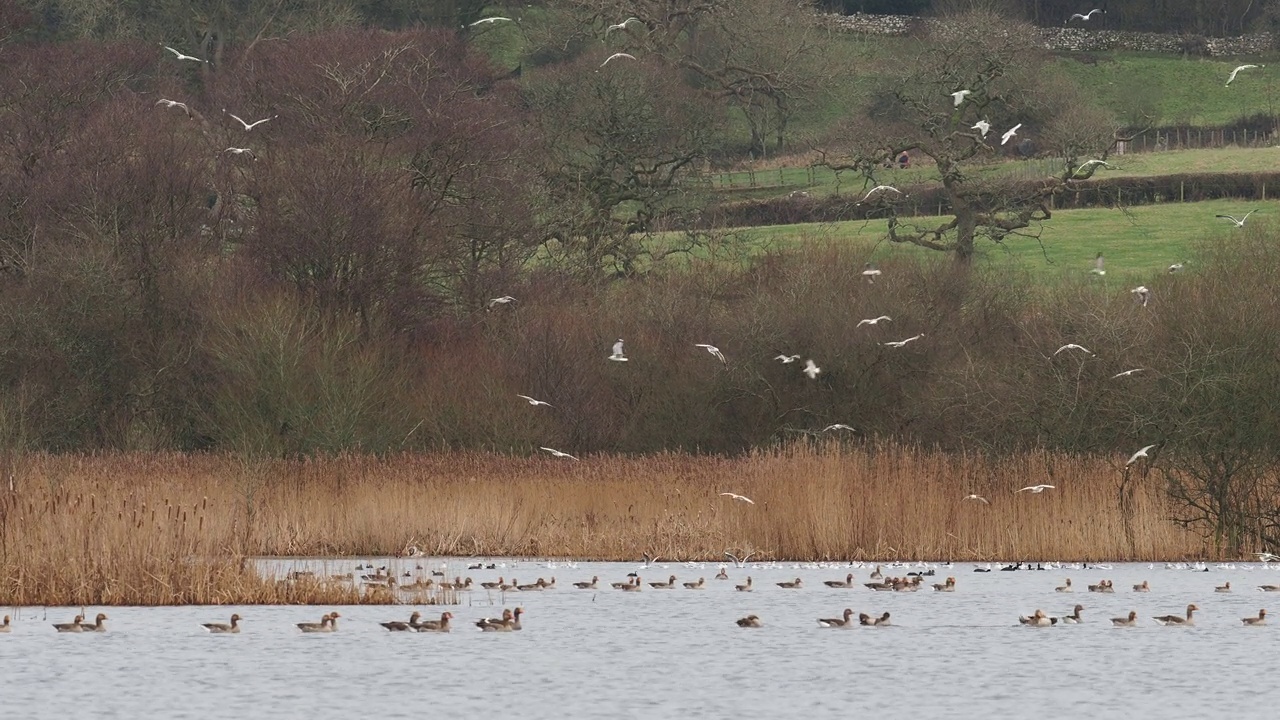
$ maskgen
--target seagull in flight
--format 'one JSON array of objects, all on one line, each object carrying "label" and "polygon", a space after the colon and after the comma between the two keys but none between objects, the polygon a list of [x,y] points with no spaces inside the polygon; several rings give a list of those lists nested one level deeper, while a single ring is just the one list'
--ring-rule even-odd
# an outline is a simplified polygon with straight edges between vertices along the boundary
[{"label": "seagull in flight", "polygon": [[1140,458],[1149,458],[1148,451],[1155,447],[1156,447],[1155,443],[1142,448],[1133,454],[1126,463],[1126,466],[1132,465],[1135,462]]},{"label": "seagull in flight", "polygon": [[878,186],[871,188],[864,197],[862,202],[864,202],[873,194],[879,191],[884,190],[891,191],[895,193],[901,194],[901,191],[894,187],[887,185],[878,185]]},{"label": "seagull in flight", "polygon": [[612,347],[612,353],[608,359],[612,361],[623,362],[629,361],[628,359],[623,353],[623,340],[619,339]]},{"label": "seagull in flight", "polygon": [[162,46],[167,50],[174,54],[177,60],[182,61],[187,60],[199,62],[207,62],[206,60],[193,56],[186,55],[171,47],[167,46]]},{"label": "seagull in flight", "polygon": [[1091,274],[1100,275],[1098,276],[1105,275],[1106,272],[1104,267],[1105,261],[1102,252],[1098,252],[1095,258],[1094,267],[1090,271]]},{"label": "seagull in flight", "polygon": [[856,327],[860,327],[863,325],[876,325],[882,321],[892,321],[891,317],[886,315],[882,315],[874,318],[864,319],[860,320]]},{"label": "seagull in flight", "polygon": [[[255,127],[278,117],[278,115],[273,115],[269,117],[249,123],[234,114],[226,113],[231,117],[240,123],[244,127],[245,131],[250,131]],[[225,108],[222,112],[226,112]]]},{"label": "seagull in flight", "polygon": [[515,22],[509,18],[500,16],[495,16],[493,17],[489,17],[478,20],[469,24],[468,27],[474,27],[488,23],[494,23],[502,21]]},{"label": "seagull in flight", "polygon": [[979,501],[985,504],[990,504],[988,500],[980,495],[974,494],[969,494],[962,499],[968,501]]},{"label": "seagull in flight", "polygon": [[894,341],[881,343],[882,345],[896,348],[900,348],[920,338],[924,337],[923,333],[907,338],[901,341]]},{"label": "seagull in flight", "polygon": [[743,502],[754,505],[754,501],[748,497],[730,492],[723,492],[718,495],[730,497],[735,500]]},{"label": "seagull in flight", "polygon": [[516,301],[516,298],[508,295],[506,295],[491,299],[487,302],[487,308],[492,308],[498,305],[505,305]]},{"label": "seagull in flight", "polygon": [[807,359],[805,362],[805,366],[802,371],[806,375],[811,379],[816,379],[817,375],[821,373],[821,368],[816,365],[812,359]]},{"label": "seagull in flight", "polygon": [[1054,354],[1055,356],[1068,349],[1075,350],[1080,350],[1089,355],[1093,355],[1095,354],[1083,346],[1073,343],[1064,345],[1057,349]]},{"label": "seagull in flight", "polygon": [[972,94],[970,90],[963,89],[950,93],[951,97],[953,98],[954,106],[959,107],[962,103],[967,95]]},{"label": "seagull in flight", "polygon": [[1215,215],[1216,218],[1221,218],[1230,220],[1237,228],[1243,228],[1246,220],[1252,214],[1258,210],[1254,209],[1245,214],[1241,219],[1237,219],[1233,216],[1222,214]]},{"label": "seagull in flight", "polygon": [[829,432],[837,430],[842,430],[856,432],[855,428],[852,427],[845,424],[837,423],[823,428],[822,432]]},{"label": "seagull in flight", "polygon": [[864,278],[866,278],[869,283],[874,284],[874,277],[881,275],[882,273],[873,263],[869,262],[865,264],[864,269],[861,273]]},{"label": "seagull in flight", "polygon": [[1135,368],[1129,370],[1123,371],[1111,376],[1111,379],[1115,379],[1123,377],[1127,377],[1144,371],[1144,368]]},{"label": "seagull in flight", "polygon": [[1134,294],[1136,299],[1140,303],[1142,307],[1147,307],[1150,296],[1150,290],[1145,286],[1139,286],[1129,291]]},{"label": "seagull in flight", "polygon": [[1014,493],[1028,492],[1035,494],[1039,494],[1048,489],[1055,489],[1055,486],[1046,484],[1037,484],[1039,485],[1030,486],[1022,488]]},{"label": "seagull in flight", "polygon": [[774,357],[773,359],[782,363],[783,364],[789,364],[798,361],[801,356],[799,355],[792,355],[780,354]]},{"label": "seagull in flight", "polygon": [[1105,13],[1104,10],[1095,8],[1085,14],[1075,13],[1068,19],[1068,23],[1072,20],[1079,18],[1084,21],[1088,21],[1096,13]]},{"label": "seagull in flight", "polygon": [[976,129],[980,131],[982,137],[985,138],[991,127],[989,122],[985,120],[979,120],[976,124],[969,129]]},{"label": "seagull in flight", "polygon": [[607,58],[600,66],[602,68],[614,59],[625,58],[633,60],[638,59],[633,56],[627,53],[619,52],[620,53],[615,53]]},{"label": "seagull in flight", "polygon": [[1019,123],[1002,135],[1002,140],[1001,145],[1005,145],[1011,139],[1016,135],[1017,130],[1021,128],[1022,124],[1023,123]]},{"label": "seagull in flight", "polygon": [[708,344],[698,343],[700,344],[695,344],[695,347],[703,348],[710,354],[719,359],[722,363],[727,364],[727,361],[720,350],[715,346]]},{"label": "seagull in flight", "polygon": [[1100,159],[1093,159],[1085,162],[1078,167],[1073,175],[1094,165],[1101,165],[1110,169],[1115,169],[1115,166]]},{"label": "seagull in flight", "polygon": [[1246,64],[1237,67],[1230,73],[1225,86],[1229,87],[1236,77],[1238,73],[1243,70],[1257,68],[1266,66],[1260,65]]},{"label": "seagull in flight", "polygon": [[254,160],[257,160],[256,154],[249,148],[227,147],[224,152],[236,155],[247,155]]},{"label": "seagull in flight", "polygon": [[517,394],[517,397],[527,401],[532,406],[545,406],[555,408],[552,404],[548,402],[539,400],[526,395]]},{"label": "seagull in flight", "polygon": [[166,99],[160,99],[155,104],[156,106],[163,105],[167,108],[180,108],[189,116],[192,114],[188,106],[184,103]]},{"label": "seagull in flight", "polygon": [[577,461],[579,459],[574,456],[549,447],[540,447],[540,449],[549,453],[556,458],[565,458]]},{"label": "seagull in flight", "polygon": [[639,22],[643,24],[637,17],[629,17],[621,23],[610,25],[606,28],[606,37],[614,30],[626,30],[628,25],[632,22]]}]

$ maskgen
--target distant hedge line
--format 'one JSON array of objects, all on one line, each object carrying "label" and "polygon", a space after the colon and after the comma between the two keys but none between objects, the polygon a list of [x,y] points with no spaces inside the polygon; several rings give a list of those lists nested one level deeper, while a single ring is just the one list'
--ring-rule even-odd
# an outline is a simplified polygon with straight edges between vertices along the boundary
[{"label": "distant hedge line", "polygon": [[[1190,173],[1143,177],[1125,177],[1094,179],[1075,182],[1054,198],[1053,209],[1070,209],[1154,204],[1164,202],[1194,202],[1225,198],[1263,200],[1269,197],[1280,197],[1280,171],[1247,173]],[[704,213],[700,218],[699,227],[742,227],[872,219],[886,216],[884,206],[860,203],[861,193],[821,197],[806,197],[796,194],[767,199],[724,203]],[[941,186],[912,190],[909,209],[898,214],[926,216],[951,214],[951,207]],[[1028,189],[1042,181],[1026,183]]]}]

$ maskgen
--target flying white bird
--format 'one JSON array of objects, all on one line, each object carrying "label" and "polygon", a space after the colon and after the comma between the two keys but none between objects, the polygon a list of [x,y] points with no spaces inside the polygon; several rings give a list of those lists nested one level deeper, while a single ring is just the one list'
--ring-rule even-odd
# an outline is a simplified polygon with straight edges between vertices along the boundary
[{"label": "flying white bird", "polygon": [[797,354],[798,355],[790,355],[780,354],[774,357],[773,359],[782,363],[783,364],[789,364],[799,360],[801,356]]},{"label": "flying white bird", "polygon": [[1055,486],[1046,484],[1037,485],[1025,487],[1015,492],[1018,493],[1025,492],[1029,492],[1033,494],[1038,494],[1047,489],[1055,489]]},{"label": "flying white bird", "polygon": [[236,155],[247,155],[254,160],[257,160],[256,154],[249,148],[227,147],[224,152]]},{"label": "flying white bird", "polygon": [[1135,295],[1135,299],[1140,303],[1142,307],[1147,307],[1150,296],[1150,290],[1145,286],[1139,286],[1129,291]]},{"label": "flying white bird", "polygon": [[1144,368],[1136,368],[1121,372],[1110,377],[1113,379],[1130,376],[1140,372],[1144,371]]},{"label": "flying white bird", "polygon": [[884,190],[891,191],[895,193],[901,194],[901,191],[889,185],[879,185],[869,190],[864,197],[862,202],[864,202],[873,194],[879,191]]},{"label": "flying white bird", "polygon": [[1072,343],[1064,345],[1057,349],[1054,354],[1055,356],[1068,349],[1076,350],[1080,350],[1089,355],[1095,355],[1086,348],[1080,345]]},{"label": "flying white bird", "polygon": [[515,22],[509,18],[500,16],[495,16],[478,20],[469,24],[468,27],[475,27],[482,24],[491,23],[502,21]]},{"label": "flying white bird", "polygon": [[1092,159],[1081,164],[1075,171],[1077,173],[1086,169],[1094,165],[1101,165],[1108,168],[1113,169],[1116,167],[1100,159]]},{"label": "flying white bird", "polygon": [[612,55],[607,58],[600,66],[602,68],[606,65],[611,61],[615,59],[621,58],[625,58],[633,60],[637,60],[634,56],[626,53],[619,52]]},{"label": "flying white bird", "polygon": [[606,28],[606,37],[614,30],[626,30],[627,26],[632,22],[639,22],[643,24],[637,17],[630,17],[620,23],[611,25]]},{"label": "flying white bird", "polygon": [[1079,18],[1084,21],[1088,21],[1096,13],[1105,13],[1105,11],[1100,9],[1095,8],[1084,14],[1077,13],[1072,15],[1067,22]]},{"label": "flying white bird", "polygon": [[1230,74],[1225,86],[1229,87],[1236,77],[1237,74],[1243,70],[1257,68],[1266,66],[1260,65],[1247,64],[1236,67]]},{"label": "flying white bird", "polygon": [[885,342],[880,344],[890,347],[900,348],[911,342],[923,337],[925,337],[923,333],[910,337],[900,341]]},{"label": "flying white bird", "polygon": [[185,103],[164,99],[160,99],[154,104],[158,106],[163,105],[167,108],[181,108],[189,117],[191,113],[189,108]]},{"label": "flying white bird", "polygon": [[1243,228],[1246,220],[1252,214],[1257,211],[1256,209],[1248,212],[1246,215],[1239,219],[1229,215],[1221,214],[1215,215],[1216,218],[1228,219],[1238,228]]},{"label": "flying white bird", "polygon": [[565,458],[575,460],[579,460],[574,456],[549,447],[540,447],[540,449],[549,453],[556,458]]},{"label": "flying white bird", "polygon": [[979,120],[976,124],[969,129],[978,129],[984,139],[991,127],[989,122],[985,120]]},{"label": "flying white bird", "polygon": [[1149,458],[1148,451],[1156,446],[1155,443],[1142,448],[1131,456],[1126,463],[1126,466],[1132,465],[1135,462],[1140,458],[1147,457]]},{"label": "flying white bird", "polygon": [[727,496],[735,500],[741,501],[750,504],[755,505],[754,501],[749,498],[745,496],[729,492],[718,493],[722,496]]},{"label": "flying white bird", "polygon": [[487,308],[492,308],[498,305],[504,305],[517,301],[514,297],[507,295],[491,299],[487,303]]},{"label": "flying white bird", "polygon": [[964,497],[963,500],[968,501],[979,501],[985,504],[990,504],[988,500],[980,495],[975,494],[971,494]]},{"label": "flying white bird", "polygon": [[623,353],[623,340],[619,339],[612,347],[612,353],[608,359],[612,361],[625,362],[629,360]]},{"label": "flying white bird", "polygon": [[806,375],[811,379],[816,379],[817,375],[821,373],[821,368],[816,365],[812,359],[807,359],[805,362],[805,366],[802,371]]},{"label": "flying white bird", "polygon": [[[234,114],[226,113],[231,117],[240,123],[244,127],[245,131],[250,131],[255,127],[278,117],[278,115],[274,115],[251,123],[249,123]],[[225,108],[222,112],[226,112]]]},{"label": "flying white bird", "polygon": [[541,406],[554,407],[551,403],[539,400],[526,395],[517,394],[517,397],[527,401],[532,406]]},{"label": "flying white bird", "polygon": [[869,283],[874,284],[874,278],[882,274],[880,270],[872,263],[869,262],[865,264],[864,269],[861,274]]},{"label": "flying white bird", "polygon": [[177,60],[182,61],[187,60],[199,62],[206,62],[206,61],[198,57],[186,55],[171,47],[163,46],[163,48],[171,52],[175,55]]},{"label": "flying white bird", "polygon": [[874,318],[864,319],[860,320],[856,327],[860,327],[863,325],[876,325],[882,321],[892,321],[891,316],[883,315]]},{"label": "flying white bird", "polygon": [[837,430],[843,430],[847,431],[856,432],[855,428],[841,423],[835,423],[823,428],[822,432],[829,432]]},{"label": "flying white bird", "polygon": [[695,345],[695,347],[703,348],[710,354],[719,359],[722,363],[727,364],[727,361],[719,349],[713,345],[700,343]]},{"label": "flying white bird", "polygon": [[950,93],[951,97],[953,98],[954,106],[957,107],[961,105],[967,95],[971,94],[972,91],[963,89]]},{"label": "flying white bird", "polygon": [[1168,273],[1175,273],[1180,271],[1184,268],[1184,264],[1182,262],[1178,262],[1170,265],[1167,270]]},{"label": "flying white bird", "polygon": [[1021,128],[1022,124],[1019,123],[1002,135],[1002,140],[1001,145],[1005,145],[1012,138],[1016,135],[1017,130]]},{"label": "flying white bird", "polygon": [[1095,256],[1094,267],[1089,272],[1096,275],[1105,275],[1106,272],[1104,266],[1105,262],[1102,251]]}]

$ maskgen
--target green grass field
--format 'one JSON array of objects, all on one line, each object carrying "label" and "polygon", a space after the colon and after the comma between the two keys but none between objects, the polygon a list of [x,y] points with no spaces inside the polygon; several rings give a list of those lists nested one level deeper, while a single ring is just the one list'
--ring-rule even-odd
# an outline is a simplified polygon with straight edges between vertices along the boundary
[{"label": "green grass field", "polygon": [[[1191,261],[1199,241],[1245,233],[1224,220],[1213,217],[1218,213],[1240,216],[1256,207],[1260,211],[1248,221],[1269,222],[1268,216],[1280,215],[1280,202],[1242,202],[1221,200],[1196,203],[1173,203],[1135,207],[1128,210],[1088,209],[1055,212],[1051,220],[1042,225],[1040,239],[1012,236],[999,246],[989,241],[979,241],[980,262],[1018,267],[1050,279],[1087,276],[1097,252],[1104,252],[1107,262],[1106,282],[1137,282],[1166,271],[1170,263]],[[884,258],[902,254],[937,255],[936,251],[887,241],[884,221],[855,221],[849,222],[760,227],[741,230],[745,244],[762,249],[794,247],[802,243],[840,241],[857,243],[872,249],[872,258]],[[945,218],[920,218],[921,225],[930,226],[943,222]],[[1194,270],[1192,262],[1186,271]]]}]

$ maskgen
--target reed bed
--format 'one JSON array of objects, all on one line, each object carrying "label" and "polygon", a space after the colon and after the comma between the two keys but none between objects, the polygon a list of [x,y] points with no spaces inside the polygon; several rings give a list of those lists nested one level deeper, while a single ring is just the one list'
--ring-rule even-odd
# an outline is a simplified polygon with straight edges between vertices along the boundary
[{"label": "reed bed", "polygon": [[[1108,459],[1036,452],[998,459],[887,445],[844,445],[832,442],[765,450],[735,458],[666,454],[642,457],[594,456],[578,461],[472,453],[259,461],[217,455],[129,454],[83,456],[27,455],[9,459],[14,488],[0,492],[0,604],[360,603],[396,601],[396,591],[358,589],[358,584],[331,578],[268,578],[248,559],[257,556],[368,556],[421,555],[566,557],[607,560],[637,559],[645,552],[667,558],[716,560],[727,550],[775,559],[1162,560],[1204,557],[1209,551],[1200,537],[1170,522],[1171,509],[1156,482],[1132,484],[1128,519],[1117,502],[1122,472]],[[1058,487],[1039,495],[1013,493],[1019,487],[1044,482]],[[718,495],[726,490],[752,497],[754,506]],[[970,492],[986,496],[991,505],[961,499]],[[457,598],[416,598],[447,603]]]}]

